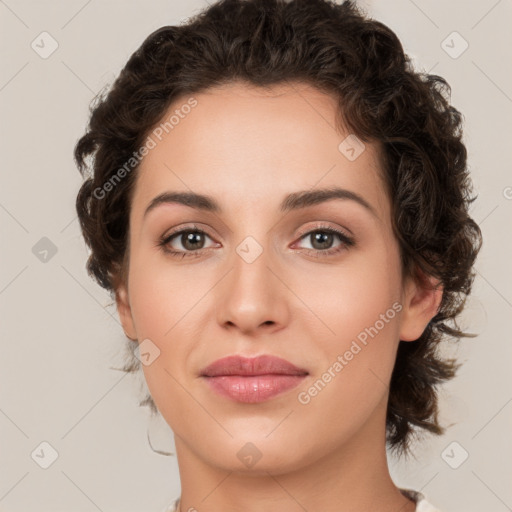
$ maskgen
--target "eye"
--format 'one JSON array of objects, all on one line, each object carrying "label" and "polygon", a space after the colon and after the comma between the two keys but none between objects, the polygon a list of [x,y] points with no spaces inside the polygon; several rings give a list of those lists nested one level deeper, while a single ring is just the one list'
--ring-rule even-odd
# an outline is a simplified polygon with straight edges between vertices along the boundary
[{"label": "eye", "polygon": [[[312,251],[314,257],[322,257],[336,254],[356,244],[353,239],[342,231],[329,227],[324,227],[320,226],[315,229],[301,235],[300,240],[310,241],[311,248],[306,247],[307,251]],[[335,242],[336,238],[340,241],[339,245],[332,247],[332,244]]]},{"label": "eye", "polygon": [[[199,256],[202,249],[205,249],[205,239],[207,238],[211,239],[207,233],[195,226],[191,226],[174,232],[161,238],[158,244],[165,252],[173,256],[186,257],[191,257]],[[199,254],[193,254],[197,252]]]},{"label": "eye", "polygon": [[[204,249],[208,249],[215,246],[214,244],[209,247],[205,247],[205,242],[206,238],[213,240],[205,231],[194,225],[186,228],[180,229],[163,236],[158,242],[158,246],[166,253],[173,257],[185,258],[188,257],[199,257]],[[316,228],[301,235],[299,240],[309,240],[311,246],[304,249],[311,253],[313,257],[321,257],[333,255],[341,252],[346,249],[355,245],[353,238],[340,230],[330,227],[317,226]],[[331,247],[337,238],[339,242],[337,246]]]}]

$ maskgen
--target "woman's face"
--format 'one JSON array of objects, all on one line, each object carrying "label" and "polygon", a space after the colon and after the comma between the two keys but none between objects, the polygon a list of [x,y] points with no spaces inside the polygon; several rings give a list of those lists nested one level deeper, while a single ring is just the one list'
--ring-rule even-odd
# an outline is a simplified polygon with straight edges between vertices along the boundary
[{"label": "woman's face", "polygon": [[[413,283],[402,282],[398,243],[391,229],[390,202],[383,185],[377,147],[335,130],[335,100],[305,84],[275,87],[271,93],[237,83],[196,95],[194,108],[183,108],[189,98],[174,103],[165,119],[178,109],[173,127],[152,132],[156,146],[145,155],[138,172],[130,217],[128,288],[118,289],[118,305],[125,332],[140,343],[146,381],[157,407],[175,433],[178,451],[224,470],[271,471],[275,474],[298,468],[347,447],[383,445],[388,386],[399,340],[417,339],[434,311],[416,306],[421,302]],[[303,371],[300,375],[282,375],[278,369],[251,368],[261,377],[233,376],[221,368],[216,377],[203,375],[205,367],[232,354],[249,358],[265,355],[280,357]],[[166,192],[205,195],[217,208],[206,208],[207,203],[158,202],[148,209],[154,198]],[[320,190],[340,188],[338,196],[321,201]]]}]

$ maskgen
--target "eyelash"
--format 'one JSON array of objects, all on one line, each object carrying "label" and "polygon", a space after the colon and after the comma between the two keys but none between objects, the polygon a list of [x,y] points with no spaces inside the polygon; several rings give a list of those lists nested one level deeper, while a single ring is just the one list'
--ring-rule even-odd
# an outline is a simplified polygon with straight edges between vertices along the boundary
[{"label": "eyelash", "polygon": [[[299,240],[316,233],[325,233],[338,235],[342,245],[338,247],[324,250],[306,249],[308,252],[312,251],[317,254],[312,256],[318,258],[331,256],[337,254],[346,249],[355,245],[354,239],[343,232],[334,228],[320,225],[313,229],[299,235]],[[195,225],[173,232],[160,238],[157,245],[167,254],[173,257],[178,258],[199,257],[202,251],[208,249],[201,249],[193,251],[176,251],[168,248],[167,246],[170,242],[174,238],[185,233],[198,233],[203,234],[209,237],[208,233],[201,229]]]}]

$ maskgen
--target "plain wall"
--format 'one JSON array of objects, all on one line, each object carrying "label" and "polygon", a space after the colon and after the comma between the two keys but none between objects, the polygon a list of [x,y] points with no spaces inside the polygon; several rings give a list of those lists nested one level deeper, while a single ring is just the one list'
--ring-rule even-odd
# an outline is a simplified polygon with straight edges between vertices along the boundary
[{"label": "plain wall", "polygon": [[[73,146],[85,129],[90,101],[99,90],[112,82],[128,58],[150,32],[163,25],[176,24],[207,5],[201,0],[10,1],[0,3],[0,130],[2,185],[0,189],[1,252],[0,279],[1,343],[0,382],[0,511],[159,511],[180,492],[177,459],[155,454],[147,445],[148,410],[138,406],[145,382],[109,367],[120,366],[125,339],[116,312],[107,293],[88,277],[85,268],[87,254],[73,206],[81,180],[72,158]],[[377,0],[364,3],[370,14],[393,29],[419,68],[445,77],[452,87],[452,104],[465,115],[465,137],[473,180],[479,196],[471,212],[483,231],[484,243],[477,265],[478,276],[462,324],[479,336],[463,340],[454,351],[464,364],[457,378],[442,389],[442,423],[453,425],[439,438],[428,438],[415,450],[416,459],[390,462],[398,485],[423,491],[443,512],[500,512],[512,509],[511,464],[512,388],[511,384],[512,242],[512,176],[510,163],[512,95],[511,59],[512,37],[512,3],[508,1]],[[44,60],[30,45],[45,30],[59,43],[56,51]],[[59,456],[47,470],[36,463],[38,453],[50,457],[51,449],[42,443],[47,441]],[[153,431],[163,447],[171,437],[165,423]],[[462,38],[470,45],[457,59],[446,52],[441,43],[447,40],[453,54],[461,49]],[[464,453],[470,456],[456,469]],[[45,39],[44,48],[50,49],[50,39]]]}]

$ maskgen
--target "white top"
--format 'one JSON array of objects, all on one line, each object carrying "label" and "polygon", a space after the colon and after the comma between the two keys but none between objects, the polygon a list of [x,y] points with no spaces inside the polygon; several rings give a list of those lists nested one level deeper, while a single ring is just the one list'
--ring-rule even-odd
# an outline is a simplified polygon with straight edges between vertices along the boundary
[{"label": "white top", "polygon": [[[416,491],[409,490],[405,490],[401,489],[402,494],[416,502],[416,512],[441,512],[427,501],[424,495]],[[180,498],[177,498],[164,510],[161,512],[177,512]]]}]

